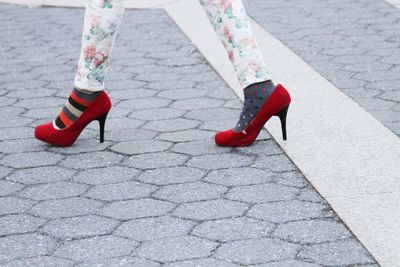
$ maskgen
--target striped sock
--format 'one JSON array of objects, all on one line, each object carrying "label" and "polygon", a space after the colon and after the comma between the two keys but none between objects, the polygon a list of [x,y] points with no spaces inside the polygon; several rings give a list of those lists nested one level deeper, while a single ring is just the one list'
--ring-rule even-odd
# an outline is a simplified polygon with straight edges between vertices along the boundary
[{"label": "striped sock", "polygon": [[93,92],[85,91],[78,89],[74,87],[70,94],[69,98],[61,111],[55,120],[54,119],[53,126],[57,129],[61,129],[65,128],[69,126],[79,118],[90,104],[96,99],[100,92]]}]

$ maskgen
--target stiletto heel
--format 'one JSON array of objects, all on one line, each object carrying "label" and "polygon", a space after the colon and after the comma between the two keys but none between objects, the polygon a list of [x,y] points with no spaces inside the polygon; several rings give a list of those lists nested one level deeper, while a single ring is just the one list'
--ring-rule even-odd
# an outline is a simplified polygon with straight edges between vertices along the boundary
[{"label": "stiletto heel", "polygon": [[286,89],[281,85],[279,84],[269,98],[265,102],[261,108],[257,113],[254,118],[248,126],[241,132],[236,132],[232,129],[220,132],[215,135],[215,141],[217,145],[221,146],[236,147],[250,146],[256,139],[261,130],[268,120],[273,116],[277,116],[280,118],[282,130],[283,139],[286,140],[286,118],[289,105],[291,101],[290,95]]},{"label": "stiletto heel", "polygon": [[104,141],[104,133],[105,123],[108,113],[109,112],[105,113],[97,119],[99,123],[100,133],[100,143],[103,143]]},{"label": "stiletto heel", "polygon": [[91,105],[84,111],[80,117],[69,126],[60,130],[54,128],[52,122],[40,125],[35,128],[35,136],[37,139],[52,145],[64,147],[71,146],[76,140],[85,127],[91,122],[95,120],[99,121],[100,135],[100,142],[103,143],[104,141],[104,135],[105,121],[108,113],[111,108],[112,104],[110,99],[106,93],[103,90],[97,97]]},{"label": "stiletto heel", "polygon": [[275,115],[279,117],[281,124],[283,140],[287,140],[286,123],[286,119],[289,106],[289,105],[283,109],[276,114]]}]

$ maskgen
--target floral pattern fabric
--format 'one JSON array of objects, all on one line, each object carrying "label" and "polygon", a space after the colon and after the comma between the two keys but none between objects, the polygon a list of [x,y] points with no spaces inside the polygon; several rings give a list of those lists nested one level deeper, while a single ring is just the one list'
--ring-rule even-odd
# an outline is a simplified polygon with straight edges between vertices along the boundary
[{"label": "floral pattern fabric", "polygon": [[[220,38],[237,73],[240,84],[245,88],[251,84],[261,82],[270,79],[262,56],[252,32],[249,21],[241,0],[199,0],[203,6],[216,32]],[[112,49],[119,26],[122,21],[124,10],[124,0],[87,0],[82,41],[82,49],[77,71],[74,82],[76,87],[92,91],[104,90],[104,82],[107,71],[107,67]]]}]

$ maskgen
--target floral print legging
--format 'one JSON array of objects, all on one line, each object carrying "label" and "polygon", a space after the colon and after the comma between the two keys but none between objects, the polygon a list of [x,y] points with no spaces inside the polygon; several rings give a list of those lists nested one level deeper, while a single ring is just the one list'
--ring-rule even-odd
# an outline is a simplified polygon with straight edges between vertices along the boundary
[{"label": "floral print legging", "polygon": [[[262,55],[253,35],[250,24],[241,0],[199,0],[206,12],[215,30],[222,42],[237,74],[240,83],[244,89],[251,84],[268,80],[271,78],[267,70]],[[118,29],[122,21],[124,10],[124,0],[87,0],[85,15],[82,43],[81,55],[79,60],[78,69],[75,78],[74,85],[79,88],[91,91],[99,91],[104,89],[104,83],[107,67],[112,49]]]}]

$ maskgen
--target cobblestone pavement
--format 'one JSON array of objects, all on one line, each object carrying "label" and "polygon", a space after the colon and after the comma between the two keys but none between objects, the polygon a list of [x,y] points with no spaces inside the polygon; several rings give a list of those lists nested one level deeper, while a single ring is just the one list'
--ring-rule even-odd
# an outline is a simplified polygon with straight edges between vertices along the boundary
[{"label": "cobblestone pavement", "polygon": [[106,143],[98,144],[98,126],[94,124],[85,131],[75,146],[64,149],[50,147],[33,139],[33,127],[56,116],[70,89],[79,51],[83,10],[55,8],[26,8],[1,4],[0,9],[1,59],[0,80],[0,266],[114,266],[118,265],[155,266],[166,263],[170,266],[329,266],[377,266],[369,254],[340,221],[327,204],[308,183],[266,131],[251,148],[232,149],[216,147],[213,142],[214,131],[232,126],[239,114],[241,105],[238,99],[163,11],[127,11],[123,28],[116,47],[108,84],[114,105],[107,122]]},{"label": "cobblestone pavement", "polygon": [[302,1],[292,0],[244,0],[249,14],[268,31],[280,40],[347,95],[353,99],[400,137],[400,10],[382,0],[306,0]]}]

